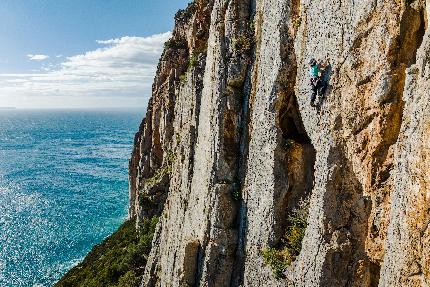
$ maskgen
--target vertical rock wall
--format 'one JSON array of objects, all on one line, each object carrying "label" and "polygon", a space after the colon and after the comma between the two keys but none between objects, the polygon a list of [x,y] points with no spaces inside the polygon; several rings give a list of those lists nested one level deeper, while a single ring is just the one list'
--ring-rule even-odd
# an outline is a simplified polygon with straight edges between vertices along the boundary
[{"label": "vertical rock wall", "polygon": [[[429,210],[430,202],[430,119],[429,107],[430,99],[430,37],[428,29],[421,46],[416,56],[416,63],[410,66],[406,71],[406,80],[403,98],[405,103],[403,111],[402,125],[398,141],[395,148],[394,157],[394,168],[392,173],[394,177],[391,205],[390,223],[388,231],[387,249],[384,259],[380,286],[430,286],[430,232],[429,228],[430,218]],[[429,13],[430,6],[427,2],[427,17]]]},{"label": "vertical rock wall", "polygon": [[[161,59],[146,117],[136,137],[136,143],[130,164],[130,216],[140,219],[154,215],[161,215],[142,286],[428,286],[430,265],[428,224],[429,156],[429,38],[427,28],[429,3],[423,0],[365,0],[361,1],[307,0],[198,0],[176,16],[176,27]],[[310,199],[308,223],[299,256],[284,272],[284,278],[275,278],[271,269],[263,260],[262,250],[267,247],[278,248],[285,232],[288,217],[301,201]],[[324,77],[329,86],[318,110],[309,106],[310,88],[307,63],[310,58],[321,59],[325,68]]]}]

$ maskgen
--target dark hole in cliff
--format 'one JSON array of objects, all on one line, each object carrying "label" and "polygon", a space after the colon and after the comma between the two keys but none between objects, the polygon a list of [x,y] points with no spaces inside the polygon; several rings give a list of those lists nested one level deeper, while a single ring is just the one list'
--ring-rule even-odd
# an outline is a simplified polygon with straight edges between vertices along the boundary
[{"label": "dark hole in cliff", "polygon": [[276,278],[282,278],[285,270],[296,258],[300,253],[303,239],[307,224],[310,195],[313,188],[314,176],[314,168],[316,157],[316,152],[304,127],[297,102],[292,85],[288,85],[280,94],[277,105],[278,116],[277,123],[281,133],[280,141],[275,153],[275,216],[274,237],[271,243],[271,248],[264,249],[262,253],[264,261],[271,266]]},{"label": "dark hole in cliff", "polygon": [[370,272],[370,287],[378,287],[380,278],[380,268],[381,270],[380,264],[372,262],[370,262],[369,270]]},{"label": "dark hole in cliff", "polygon": [[201,253],[201,246],[199,241],[195,240],[187,243],[185,247],[185,253],[183,265],[182,267],[181,286],[196,286],[196,282],[198,282],[198,278],[196,278],[198,273],[198,269],[199,253]]},{"label": "dark hole in cliff", "polygon": [[314,182],[314,169],[316,158],[316,152],[304,126],[295,92],[297,73],[296,57],[294,53],[294,34],[300,23],[300,0],[294,0],[290,3],[291,17],[294,23],[281,27],[280,50],[283,65],[279,71],[276,82],[271,93],[278,95],[275,106],[276,114],[276,125],[278,130],[277,145],[274,155],[274,209],[273,214],[274,218],[273,231],[268,243],[269,247],[262,250],[262,256],[265,263],[271,267],[275,278],[284,278],[286,269],[300,254],[302,247],[302,243],[307,226],[310,197]]},{"label": "dark hole in cliff", "polygon": [[296,106],[295,100],[291,104],[280,109],[280,127],[282,131],[283,137],[286,141],[291,140],[295,141],[295,142],[303,145],[307,144],[311,144],[311,141],[303,127],[301,120],[300,115]]},{"label": "dark hole in cliff", "polygon": [[[392,86],[390,90],[390,96],[384,103],[394,102],[400,104],[398,111],[401,113],[402,99],[405,84],[406,72],[406,68],[416,63],[416,59],[417,51],[422,43],[426,28],[425,8],[415,6],[408,2],[400,22],[400,34],[396,41],[393,41],[389,49],[388,58],[391,65]],[[394,127],[398,127],[394,135],[397,135],[399,131],[401,115],[392,121]],[[395,136],[393,140],[397,141],[397,136]],[[393,110],[393,114],[398,115]]]},{"label": "dark hole in cliff", "polygon": [[410,5],[408,5],[405,11],[400,24],[400,32],[399,43],[400,49],[399,62],[404,64],[408,67],[416,62],[416,54],[419,47],[421,46],[425,32],[426,26],[425,12],[425,8],[420,7],[419,9],[414,8]]},{"label": "dark hole in cliff", "polygon": [[280,220],[281,231],[279,235],[280,241],[285,240],[285,230],[287,230],[294,220],[291,216],[300,209],[306,209],[307,202],[313,187],[314,177],[314,168],[316,157],[316,153],[311,141],[304,128],[296,98],[295,93],[289,93],[285,98],[281,99],[279,107],[279,127],[282,132],[281,152],[279,154],[279,162],[284,167],[279,170],[284,172],[279,175],[279,179],[285,181],[285,188],[279,203],[279,210],[282,220]]}]

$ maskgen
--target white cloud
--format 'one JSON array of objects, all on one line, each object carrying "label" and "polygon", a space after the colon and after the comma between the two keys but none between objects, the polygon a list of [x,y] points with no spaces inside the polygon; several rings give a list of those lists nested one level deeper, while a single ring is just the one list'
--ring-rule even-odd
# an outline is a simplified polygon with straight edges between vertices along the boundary
[{"label": "white cloud", "polygon": [[[58,65],[43,66],[38,73],[0,74],[0,106],[10,106],[9,102],[19,106],[26,106],[30,103],[36,103],[45,102],[47,106],[51,105],[48,100],[58,103],[59,99],[68,99],[59,101],[69,104],[74,99],[81,101],[84,97],[88,99],[87,103],[95,103],[94,98],[104,99],[111,98],[113,103],[117,103],[118,99],[133,98],[132,102],[136,104],[136,98],[142,98],[142,105],[145,97],[150,96],[152,84],[158,61],[163,49],[164,42],[170,38],[171,32],[145,37],[128,37],[98,41],[103,47],[92,51],[66,58]],[[16,99],[25,99],[25,103],[18,104]]]},{"label": "white cloud", "polygon": [[38,54],[29,54],[26,56],[30,59],[28,60],[37,61],[43,61],[48,59],[49,57],[48,55]]}]

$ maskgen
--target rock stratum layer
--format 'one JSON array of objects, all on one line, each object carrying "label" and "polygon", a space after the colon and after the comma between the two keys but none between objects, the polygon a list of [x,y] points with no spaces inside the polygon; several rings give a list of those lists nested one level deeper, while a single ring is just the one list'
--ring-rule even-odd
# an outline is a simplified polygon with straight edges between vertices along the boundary
[{"label": "rock stratum layer", "polygon": [[[167,42],[160,62],[146,116],[135,139],[135,146],[130,164],[130,216],[140,222],[155,215],[160,216],[141,286],[430,286],[430,62],[430,36],[427,28],[430,11],[430,1],[394,0],[197,0],[177,14],[172,39]],[[264,250],[282,249],[285,244],[285,231],[290,230],[291,216],[304,202],[308,202],[307,223],[299,253],[275,276],[269,261],[263,256]],[[307,63],[312,57],[324,61],[324,77],[329,86],[318,110],[309,105],[310,89]]]}]

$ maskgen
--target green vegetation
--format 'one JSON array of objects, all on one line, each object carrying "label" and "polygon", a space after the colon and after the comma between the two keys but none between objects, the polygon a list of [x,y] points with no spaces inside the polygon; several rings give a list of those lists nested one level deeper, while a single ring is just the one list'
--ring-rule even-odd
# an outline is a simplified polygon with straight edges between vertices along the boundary
[{"label": "green vegetation", "polygon": [[295,142],[293,139],[286,139],[285,142],[285,149],[288,149],[286,150],[293,148],[296,143]]},{"label": "green vegetation", "polygon": [[181,84],[185,83],[188,77],[188,73],[186,71],[185,73],[179,76],[180,82]]},{"label": "green vegetation", "polygon": [[261,253],[262,253],[263,259],[265,264],[269,265],[272,269],[275,278],[279,279],[284,278],[284,272],[286,269],[291,263],[291,255],[289,254],[287,249],[278,250],[274,248],[264,248]]},{"label": "green vegetation", "polygon": [[295,28],[296,30],[300,27],[302,19],[299,15],[298,18],[297,16],[294,22]]},{"label": "green vegetation", "polygon": [[251,21],[249,23],[249,33],[252,35],[256,34],[255,33],[255,16],[253,16]]},{"label": "green vegetation", "polygon": [[288,217],[288,226],[283,238],[287,248],[292,257],[292,261],[294,261],[301,251],[302,243],[307,225],[307,221],[308,211],[306,206],[306,211],[302,209],[295,210],[292,215]]},{"label": "green vegetation", "polygon": [[188,77],[188,75],[191,71],[191,69],[197,66],[199,62],[198,59],[200,55],[201,54],[207,52],[205,51],[194,51],[191,55],[187,62],[187,69],[183,74],[179,76],[180,81],[182,84],[185,83]]},{"label": "green vegetation", "polygon": [[188,19],[193,16],[193,15],[196,11],[197,6],[195,2],[196,1],[191,1],[186,8],[178,11],[175,16],[175,20],[182,19]]},{"label": "green vegetation", "polygon": [[297,209],[294,209],[287,219],[287,227],[285,233],[282,238],[280,246],[277,248],[264,248],[261,252],[263,257],[264,263],[271,267],[274,275],[276,279],[284,278],[284,273],[287,267],[294,261],[301,251],[302,243],[307,225],[307,221],[309,205],[309,201],[301,201]]},{"label": "green vegetation", "polygon": [[164,176],[171,174],[174,161],[175,161],[176,157],[175,153],[171,152],[168,152],[165,159],[163,164],[162,167],[157,170],[152,177],[148,178],[144,181],[145,186],[149,189],[153,187],[157,184],[161,182],[163,180]]},{"label": "green vegetation", "polygon": [[184,41],[178,40],[173,38],[173,37],[171,38],[165,42],[164,46],[165,48],[178,49],[186,49],[187,47],[187,43]]},{"label": "green vegetation", "polygon": [[233,188],[232,194],[232,198],[236,201],[240,201],[242,199],[242,195],[240,190],[239,188],[235,188],[234,190]]},{"label": "green vegetation", "polygon": [[100,244],[95,246],[85,258],[83,262],[73,268],[57,283],[53,286],[60,287],[138,287],[142,278],[149,253],[151,249],[152,239],[158,219],[156,216],[151,219],[145,220],[138,231],[135,227],[135,220],[131,220],[126,222],[113,234],[106,239]]},{"label": "green vegetation", "polygon": [[232,43],[232,47],[234,51],[241,52],[246,52],[250,50],[252,48],[253,42],[252,38],[248,36],[242,35],[237,38],[233,39]]},{"label": "green vegetation", "polygon": [[188,70],[189,70],[194,67],[197,66],[198,62],[199,53],[193,52],[191,56],[188,61]]}]

